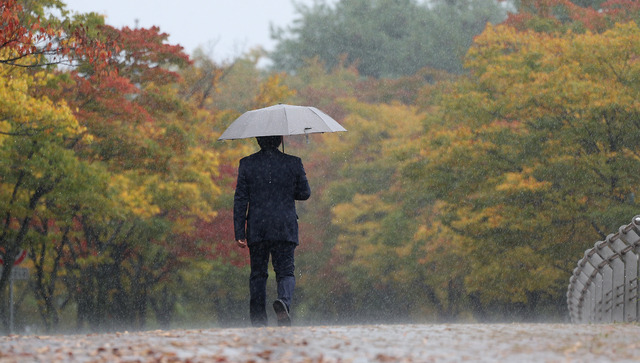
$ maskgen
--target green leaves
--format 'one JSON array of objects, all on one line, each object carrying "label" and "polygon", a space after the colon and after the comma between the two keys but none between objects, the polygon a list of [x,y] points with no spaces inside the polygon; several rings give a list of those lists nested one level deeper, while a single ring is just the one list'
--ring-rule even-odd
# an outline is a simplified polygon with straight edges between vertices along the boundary
[{"label": "green leaves", "polygon": [[628,80],[637,78],[635,54],[640,50],[640,31],[635,23],[617,25],[602,34],[544,33],[517,30],[505,25],[490,27],[478,37],[468,55],[469,79],[456,82],[452,91],[443,96],[442,124],[434,123],[430,134],[424,136],[423,155],[429,159],[422,173],[449,207],[445,223],[467,239],[472,269],[465,281],[469,293],[477,294],[487,303],[534,303],[529,299],[554,295],[568,277],[570,267],[586,248],[604,237],[603,231],[612,231],[638,211],[634,196],[640,179],[630,171],[638,168],[638,146],[632,139],[638,137],[636,124],[638,88]]},{"label": "green leaves", "polygon": [[439,1],[429,6],[410,0],[395,1],[387,0],[367,1],[355,0],[343,0],[331,7],[324,3],[315,3],[313,7],[301,7],[299,23],[285,30],[280,29],[271,35],[278,41],[277,49],[269,55],[277,69],[292,71],[302,68],[307,59],[318,58],[329,70],[341,63],[356,66],[361,75],[379,78],[392,78],[414,74],[424,67],[440,69],[455,73],[462,73],[461,60],[475,36],[483,30],[487,22],[501,22],[505,16],[503,8],[493,1],[464,0],[453,3]]}]

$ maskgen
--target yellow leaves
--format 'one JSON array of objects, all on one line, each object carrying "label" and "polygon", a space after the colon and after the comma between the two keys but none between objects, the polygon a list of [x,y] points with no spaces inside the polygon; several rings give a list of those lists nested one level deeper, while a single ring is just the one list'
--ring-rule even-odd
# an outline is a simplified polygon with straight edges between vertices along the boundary
[{"label": "yellow leaves", "polygon": [[[502,301],[506,300],[512,303],[528,303],[529,292],[541,292],[552,293],[558,286],[550,282],[559,281],[562,276],[563,272],[553,266],[553,261],[540,254],[530,246],[519,246],[514,248],[504,250],[490,262],[477,266],[474,274],[465,277],[465,283],[470,292],[481,292],[486,301]],[[489,285],[492,289],[486,289]]]},{"label": "yellow leaves", "polygon": [[260,108],[270,106],[279,103],[285,103],[286,100],[295,95],[295,90],[290,89],[282,83],[285,77],[284,74],[272,74],[267,80],[260,84],[259,91],[254,100],[254,108]]},{"label": "yellow leaves", "polygon": [[551,183],[547,181],[538,181],[531,175],[532,169],[530,168],[526,168],[521,172],[509,172],[504,174],[504,181],[500,184],[496,186],[496,191],[505,192],[510,194],[522,192],[542,192],[546,191],[551,187]]},{"label": "yellow leaves", "polygon": [[393,250],[398,257],[399,258],[404,259],[408,259],[411,255],[414,249],[414,245],[408,241],[405,241],[405,243],[400,244],[400,246],[393,248]]},{"label": "yellow leaves", "polygon": [[110,186],[115,189],[118,197],[118,202],[122,204],[123,208],[122,212],[126,215],[130,213],[134,216],[144,219],[149,218],[159,213],[160,209],[152,200],[151,195],[148,191],[148,185],[140,180],[134,180],[135,178],[122,175],[113,175]]},{"label": "yellow leaves", "polygon": [[633,80],[638,78],[640,67],[637,55],[640,51],[640,31],[635,23],[617,25],[603,34],[586,33],[582,34],[567,33],[561,34],[540,33],[529,31],[519,32],[507,25],[489,26],[476,40],[467,57],[467,65],[485,90],[491,95],[504,113],[517,117],[530,118],[539,117],[545,114],[556,114],[566,109],[574,110],[581,109],[601,110],[613,106],[637,110],[637,89],[633,87]]},{"label": "yellow leaves", "polygon": [[323,141],[330,156],[339,162],[349,160],[348,166],[353,165],[365,166],[377,163],[389,166],[390,169],[395,167],[398,161],[415,157],[418,153],[416,140],[423,134],[424,128],[422,124],[425,115],[420,113],[416,107],[402,105],[397,103],[372,105],[351,99],[344,99],[343,106],[350,112],[342,123],[351,132],[327,135]]},{"label": "yellow leaves", "polygon": [[469,205],[464,207],[460,207],[456,209],[457,219],[452,224],[453,229],[462,230],[473,231],[470,236],[478,235],[484,233],[487,229],[499,227],[503,218],[498,214],[502,211],[502,206],[494,206],[477,211],[474,211]]},{"label": "yellow leaves", "polygon": [[218,175],[220,163],[218,153],[217,153],[210,149],[207,149],[197,146],[189,148],[190,170],[203,172],[208,174],[210,177]]},{"label": "yellow leaves", "polygon": [[354,99],[345,99],[342,104],[351,112],[344,121],[346,129],[357,128],[357,132],[345,135],[346,136],[356,137],[359,139],[347,140],[350,145],[359,142],[369,140],[383,141],[388,140],[404,140],[421,133],[421,123],[424,115],[418,112],[417,108],[400,104],[396,102],[389,104],[370,104],[359,102]]},{"label": "yellow leaves", "polygon": [[193,226],[194,218],[186,218],[180,215],[175,218],[174,219],[172,225],[172,232],[178,234],[183,234],[191,233],[193,230]]},{"label": "yellow leaves", "polygon": [[[163,210],[180,211],[180,217],[185,221],[194,222],[194,216],[204,221],[209,221],[217,215],[216,211],[212,209],[214,199],[220,195],[220,189],[212,183],[208,184],[199,182],[171,181],[155,181],[159,184],[155,185],[158,190],[156,196],[161,202],[159,202]],[[184,232],[185,226],[176,226]]]},{"label": "yellow leaves", "polygon": [[55,103],[45,97],[33,97],[30,93],[31,88],[44,84],[52,76],[41,72],[32,75],[24,71],[0,65],[0,120],[2,129],[11,131],[16,134],[39,134],[43,136],[60,138],[73,137],[83,131],[79,126],[77,121],[65,103]]},{"label": "yellow leaves", "polygon": [[2,146],[3,142],[7,137],[5,134],[10,132],[11,130],[11,125],[10,123],[6,121],[0,120],[0,147]]},{"label": "yellow leaves", "polygon": [[339,238],[340,243],[354,244],[359,243],[360,239],[364,239],[376,233],[380,230],[379,219],[392,207],[383,202],[375,195],[356,194],[350,203],[344,203],[336,205],[332,210],[333,217],[332,221],[336,226],[340,227],[343,232]]},{"label": "yellow leaves", "polygon": [[187,148],[185,155],[175,155],[171,160],[170,174],[160,178],[154,178],[154,185],[153,192],[162,210],[171,210],[180,211],[185,220],[176,227],[181,231],[186,232],[186,222],[193,222],[195,217],[208,222],[217,214],[213,209],[213,203],[222,193],[220,186],[214,183],[214,178],[219,174],[220,156],[216,151],[198,146]]},{"label": "yellow leaves", "polygon": [[418,263],[425,264],[443,262],[445,256],[457,256],[454,258],[460,258],[469,252],[464,246],[464,238],[456,233],[445,225],[439,220],[441,209],[447,205],[443,202],[436,202],[429,213],[428,220],[422,222],[416,231],[413,237],[413,243],[408,245],[418,244],[419,250]]},{"label": "yellow leaves", "polygon": [[[356,194],[351,202],[339,204],[332,208],[332,223],[339,228],[337,251],[343,256],[349,260],[349,267],[363,270],[374,276],[379,276],[386,265],[392,265],[399,254],[406,256],[410,252],[406,250],[406,244],[410,241],[395,241],[400,246],[396,248],[386,245],[382,236],[386,231],[382,226],[382,220],[392,211],[392,206],[379,199],[377,195]],[[395,278],[392,276],[380,276],[380,278],[386,280]]]}]

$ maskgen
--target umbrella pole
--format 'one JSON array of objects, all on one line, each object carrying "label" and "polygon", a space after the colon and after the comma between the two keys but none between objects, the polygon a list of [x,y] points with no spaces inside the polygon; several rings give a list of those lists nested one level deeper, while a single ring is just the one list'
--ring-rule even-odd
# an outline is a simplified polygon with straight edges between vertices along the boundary
[{"label": "umbrella pole", "polygon": [[285,147],[284,143],[285,145],[284,141],[284,137],[283,135],[282,142],[282,150],[283,154],[285,151]]}]

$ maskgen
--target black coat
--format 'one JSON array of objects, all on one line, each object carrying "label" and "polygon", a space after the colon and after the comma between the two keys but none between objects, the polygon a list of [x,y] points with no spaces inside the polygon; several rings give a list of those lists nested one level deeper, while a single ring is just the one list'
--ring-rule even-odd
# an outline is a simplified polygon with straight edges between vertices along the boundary
[{"label": "black coat", "polygon": [[276,148],[267,148],[240,160],[237,183],[234,199],[234,228],[236,240],[246,239],[249,245],[263,241],[288,241],[298,244],[298,227],[295,200],[305,200],[309,198],[311,193],[302,162],[300,158],[282,153]]}]

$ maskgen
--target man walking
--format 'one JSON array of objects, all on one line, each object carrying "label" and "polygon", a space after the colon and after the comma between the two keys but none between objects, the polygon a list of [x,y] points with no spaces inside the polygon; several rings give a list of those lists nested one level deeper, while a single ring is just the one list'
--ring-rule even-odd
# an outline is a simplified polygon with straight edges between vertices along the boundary
[{"label": "man walking", "polygon": [[294,250],[299,243],[297,217],[294,200],[307,200],[310,196],[310,189],[301,159],[279,151],[278,147],[282,142],[282,136],[266,136],[256,138],[261,150],[240,160],[237,183],[234,199],[234,227],[236,244],[241,248],[249,247],[251,268],[250,281],[250,318],[253,326],[267,326],[266,301],[266,286],[268,275],[268,263],[270,255],[276,276],[278,299],[272,304],[277,316],[279,326],[291,326],[291,320],[289,315],[295,283],[294,266]]}]

